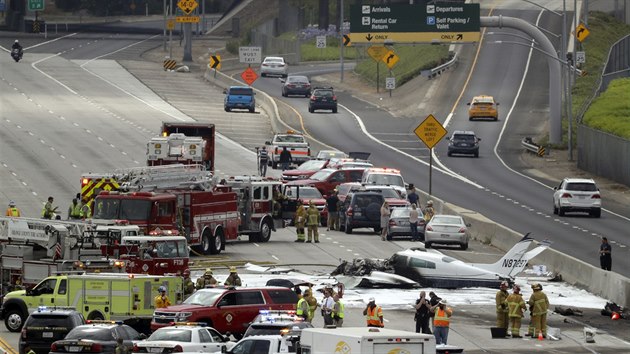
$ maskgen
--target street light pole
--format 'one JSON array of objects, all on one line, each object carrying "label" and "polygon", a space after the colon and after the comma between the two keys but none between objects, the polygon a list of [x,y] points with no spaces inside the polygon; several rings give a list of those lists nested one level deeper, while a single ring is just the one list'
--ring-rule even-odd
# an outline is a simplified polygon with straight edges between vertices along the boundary
[{"label": "street light pole", "polygon": [[340,20],[339,29],[340,51],[340,82],[343,82],[344,78],[344,35],[343,31],[344,17],[344,0],[340,0]]}]

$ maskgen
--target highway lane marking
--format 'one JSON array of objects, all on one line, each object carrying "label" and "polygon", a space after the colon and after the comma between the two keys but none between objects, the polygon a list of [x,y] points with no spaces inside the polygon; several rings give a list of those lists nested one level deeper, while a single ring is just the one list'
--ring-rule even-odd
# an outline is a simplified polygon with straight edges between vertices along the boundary
[{"label": "highway lane marking", "polygon": [[31,64],[32,69],[33,68],[42,74],[55,82],[73,94],[78,95],[78,93],[59,81],[43,71],[36,67],[35,65],[39,63],[62,54],[66,52],[59,52],[59,53],[46,57],[35,62]]}]

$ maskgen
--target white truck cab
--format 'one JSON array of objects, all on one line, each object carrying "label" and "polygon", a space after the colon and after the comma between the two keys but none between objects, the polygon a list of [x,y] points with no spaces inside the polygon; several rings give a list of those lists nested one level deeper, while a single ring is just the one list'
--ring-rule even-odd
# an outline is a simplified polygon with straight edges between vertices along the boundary
[{"label": "white truck cab", "polygon": [[361,183],[367,185],[379,185],[390,186],[397,190],[401,195],[402,198],[406,198],[406,185],[404,180],[399,170],[391,168],[367,168],[364,172],[362,178]]}]

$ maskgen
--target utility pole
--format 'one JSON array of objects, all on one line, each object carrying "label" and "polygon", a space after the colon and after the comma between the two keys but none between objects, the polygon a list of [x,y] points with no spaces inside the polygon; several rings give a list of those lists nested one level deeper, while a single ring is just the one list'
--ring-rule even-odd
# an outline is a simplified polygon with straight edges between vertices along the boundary
[{"label": "utility pole", "polygon": [[343,29],[344,21],[344,0],[340,0],[339,19],[339,32],[340,54],[340,82],[343,82],[344,78],[344,33]]}]

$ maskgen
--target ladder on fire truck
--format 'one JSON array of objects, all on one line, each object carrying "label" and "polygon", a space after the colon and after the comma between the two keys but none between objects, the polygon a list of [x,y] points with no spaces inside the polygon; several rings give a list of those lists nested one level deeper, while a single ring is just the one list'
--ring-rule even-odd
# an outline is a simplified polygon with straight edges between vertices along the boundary
[{"label": "ladder on fire truck", "polygon": [[4,242],[45,245],[49,243],[51,237],[55,236],[56,231],[62,231],[68,235],[81,235],[86,231],[93,229],[96,226],[88,223],[57,220],[50,220],[34,218],[27,218],[21,217],[17,218],[9,217],[0,217],[0,241]]},{"label": "ladder on fire truck", "polygon": [[171,165],[141,167],[115,170],[114,175],[120,183],[121,190],[133,190],[138,191],[143,190],[148,191],[157,189],[180,188],[186,188],[202,190],[209,190],[213,188],[214,184],[212,173],[204,169],[202,165],[191,165],[175,164]]}]

